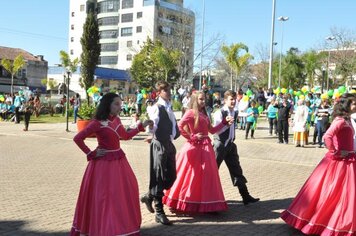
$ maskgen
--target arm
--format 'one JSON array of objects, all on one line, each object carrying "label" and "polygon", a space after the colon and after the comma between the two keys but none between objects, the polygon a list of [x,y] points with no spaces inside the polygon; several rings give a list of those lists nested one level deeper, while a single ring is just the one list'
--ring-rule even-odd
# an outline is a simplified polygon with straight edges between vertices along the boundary
[{"label": "arm", "polygon": [[212,134],[214,134],[222,129],[227,123],[228,122],[224,119],[220,124],[214,126],[214,128],[210,123],[209,132]]},{"label": "arm", "polygon": [[181,135],[187,139],[189,140],[193,137],[191,137],[191,134],[186,127],[191,122],[195,123],[194,122],[194,114],[192,110],[188,110],[184,115],[180,121],[178,123],[178,127]]},{"label": "arm", "polygon": [[[145,131],[143,124],[140,122],[139,124],[138,122],[137,128],[133,129],[131,129],[128,131],[125,129],[123,125],[120,125],[118,128],[118,133],[120,137],[120,139],[124,140],[128,140],[135,136],[137,134],[142,131]],[[121,121],[120,122],[121,124]]]},{"label": "arm", "polygon": [[95,120],[93,120],[87,127],[76,135],[75,136],[73,139],[73,140],[77,145],[87,156],[87,160],[89,161],[95,158],[96,156],[96,151],[91,151],[84,141],[87,137],[94,133],[95,133],[99,130],[100,126],[99,127],[99,122]]},{"label": "arm", "polygon": [[324,135],[323,137],[325,144],[327,148],[331,153],[336,154],[336,153],[341,150],[336,150],[336,148],[334,145],[333,140],[333,136],[338,135],[338,134],[344,123],[344,120],[339,118],[336,118]]}]

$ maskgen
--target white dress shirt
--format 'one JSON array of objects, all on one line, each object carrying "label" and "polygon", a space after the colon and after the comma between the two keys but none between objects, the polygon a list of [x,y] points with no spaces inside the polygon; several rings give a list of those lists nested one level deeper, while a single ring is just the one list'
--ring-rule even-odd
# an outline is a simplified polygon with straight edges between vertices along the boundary
[{"label": "white dress shirt", "polygon": [[[234,110],[230,110],[227,106],[224,106],[223,108],[216,111],[215,110],[214,117],[214,123],[213,121],[214,126],[215,126],[221,123],[223,118],[223,116],[221,110],[226,111],[228,111],[229,116],[235,117],[235,112]],[[231,141],[233,141],[235,136],[235,129],[234,124],[233,124],[229,126],[225,126],[216,133],[218,135],[224,132],[228,129],[229,129],[229,136],[224,145],[225,147]]]}]

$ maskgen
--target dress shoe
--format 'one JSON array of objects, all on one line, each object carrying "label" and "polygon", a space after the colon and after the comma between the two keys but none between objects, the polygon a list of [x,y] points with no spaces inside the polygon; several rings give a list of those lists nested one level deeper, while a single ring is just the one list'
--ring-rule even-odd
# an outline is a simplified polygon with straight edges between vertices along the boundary
[{"label": "dress shoe", "polygon": [[259,198],[254,198],[250,195],[249,195],[245,197],[243,197],[243,204],[246,205],[250,203],[254,203],[259,201],[261,199]]},{"label": "dress shoe", "polygon": [[164,225],[172,225],[172,222],[170,221],[169,220],[164,213],[162,214],[156,214],[155,219],[156,222],[159,223],[163,224]]},{"label": "dress shoe", "polygon": [[154,213],[155,212],[152,206],[153,199],[151,199],[147,194],[143,196],[142,196],[140,200],[141,202],[145,204],[148,211],[152,213]]}]

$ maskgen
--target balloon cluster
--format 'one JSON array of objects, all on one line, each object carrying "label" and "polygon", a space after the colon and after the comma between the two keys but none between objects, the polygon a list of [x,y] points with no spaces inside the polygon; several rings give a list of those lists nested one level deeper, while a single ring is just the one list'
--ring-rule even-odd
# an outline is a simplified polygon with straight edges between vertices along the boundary
[{"label": "balloon cluster", "polygon": [[94,97],[94,95],[99,93],[101,92],[101,88],[98,87],[94,85],[95,86],[92,86],[87,90],[88,96],[93,97]]}]

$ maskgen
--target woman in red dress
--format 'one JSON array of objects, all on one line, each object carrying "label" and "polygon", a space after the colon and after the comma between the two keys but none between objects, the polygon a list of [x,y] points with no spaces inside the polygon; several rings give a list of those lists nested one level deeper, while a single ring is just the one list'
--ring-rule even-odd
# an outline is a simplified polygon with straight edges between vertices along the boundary
[{"label": "woman in red dress", "polygon": [[233,118],[229,117],[221,123],[215,127],[212,127],[209,119],[205,110],[205,97],[203,92],[195,92],[192,96],[189,106],[190,110],[185,113],[178,125],[180,132],[187,140],[176,157],[177,171],[177,178],[170,190],[166,192],[162,202],[174,210],[191,213],[196,212],[215,212],[227,210],[227,205],[223,194],[214,152],[208,132],[213,134],[225,126],[233,124]]},{"label": "woman in red dress", "polygon": [[[120,120],[117,116],[121,110],[121,101],[118,95],[111,93],[104,95],[96,111],[95,119],[91,122],[87,128],[80,132],[74,137],[74,141],[87,156],[88,164],[82,182],[76,207],[73,224],[70,235],[74,236],[85,235],[94,236],[139,235],[141,220],[141,215],[139,203],[139,194],[137,180],[127,160],[124,152],[120,147],[120,139],[126,140],[130,139],[140,131],[145,131],[144,127],[151,123],[149,121],[139,124],[137,129],[126,131]],[[98,141],[98,145],[96,149],[91,151],[83,141],[88,137],[95,132]]]},{"label": "woman in red dress", "polygon": [[354,96],[348,95],[343,95],[335,105],[333,113],[334,120],[330,127],[324,135],[324,139],[328,152],[318,165],[306,182],[287,210],[283,211],[281,216],[284,221],[290,225],[306,234],[329,236],[356,236],[356,158],[353,146],[353,141],[354,131],[350,119],[350,113],[355,110],[356,104],[356,100]]}]

